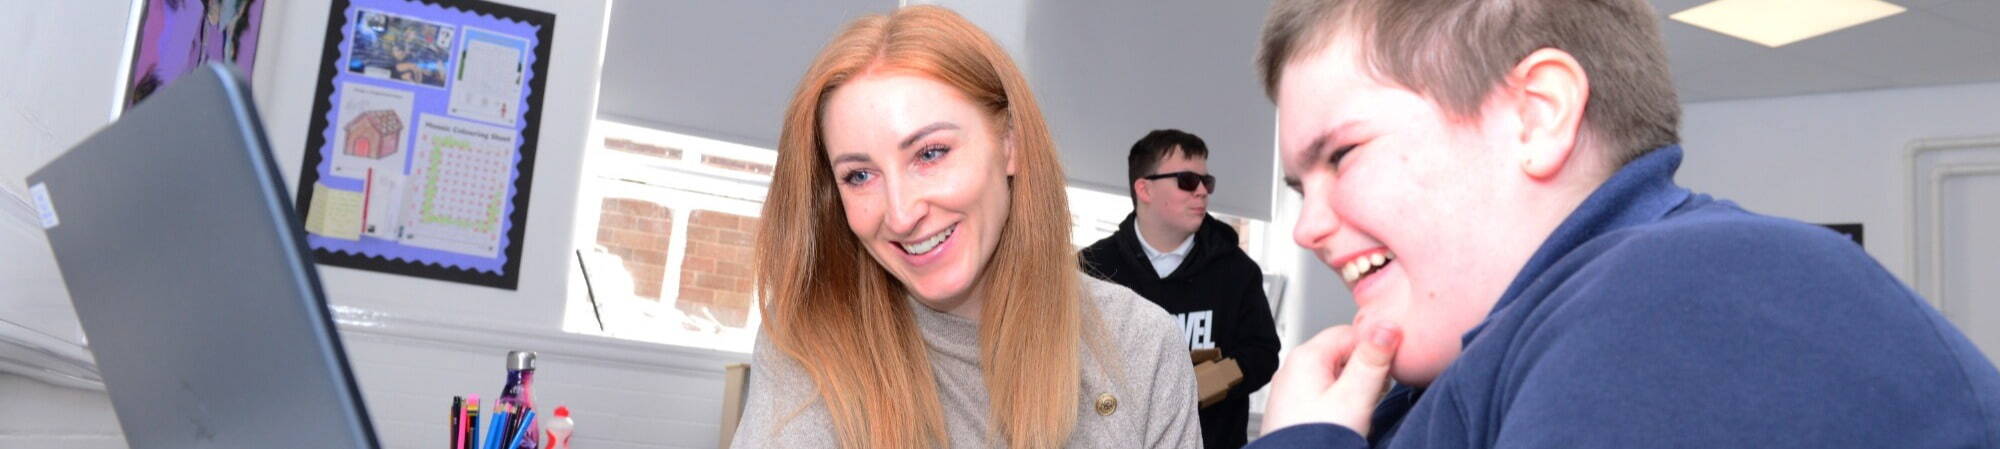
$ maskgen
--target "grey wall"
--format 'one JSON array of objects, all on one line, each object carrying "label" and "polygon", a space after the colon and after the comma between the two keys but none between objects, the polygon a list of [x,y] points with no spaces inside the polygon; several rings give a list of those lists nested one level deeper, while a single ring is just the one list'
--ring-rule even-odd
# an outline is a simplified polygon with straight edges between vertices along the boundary
[{"label": "grey wall", "polygon": [[1252,63],[1267,1],[1107,0],[1084,2],[1047,1],[1030,3],[1027,24],[1029,75],[1059,145],[1072,184],[1122,194],[1128,191],[1126,156],[1133,142],[1152,129],[1177,128],[1202,136],[1210,148],[1209,168],[1220,179],[1210,207],[1219,212],[1261,219],[1269,219],[1276,110],[1263,94]]},{"label": "grey wall", "polygon": [[[1142,1],[1136,0],[1069,2],[918,0],[955,9],[999,41],[1026,72],[1052,128],[1072,184],[1109,192],[1127,192],[1125,156],[1132,142],[1151,129],[1177,127],[1202,136],[1215,152],[1209,166],[1222,180],[1211,207],[1225,213],[1264,219],[1270,217],[1270,192],[1260,187],[1269,181],[1275,117],[1258,84],[1251,63],[1265,2]],[[784,107],[810,60],[842,24],[861,14],[891,12],[899,2],[886,0],[848,0],[808,3],[761,0],[738,3],[636,1],[615,2],[605,67],[600,116],[649,127],[766,148],[775,148]]]},{"label": "grey wall", "polygon": [[984,31],[1013,57],[1017,66],[1027,73],[1032,73],[1032,68],[1024,57],[1027,53],[1027,16],[1031,2],[1027,0],[907,0],[908,5],[931,4],[949,8],[966,18]]},{"label": "grey wall", "polygon": [[765,148],[776,148],[782,115],[796,84],[813,58],[840,26],[858,15],[892,11],[899,3],[895,0],[783,1],[779,0],[709,1],[630,0],[613,2],[598,115],[632,124]]},{"label": "grey wall", "polygon": [[[1312,253],[1297,246],[1292,237],[1302,201],[1300,194],[1285,190],[1276,194],[1272,221],[1268,225],[1262,267],[1268,273],[1284,273],[1287,277],[1287,287],[1277,311],[1276,324],[1280,340],[1286,350],[1301,344],[1325,328],[1350,323],[1358,310],[1350,292],[1338,275]],[[1273,182],[1272,188],[1277,188],[1281,183]]]}]

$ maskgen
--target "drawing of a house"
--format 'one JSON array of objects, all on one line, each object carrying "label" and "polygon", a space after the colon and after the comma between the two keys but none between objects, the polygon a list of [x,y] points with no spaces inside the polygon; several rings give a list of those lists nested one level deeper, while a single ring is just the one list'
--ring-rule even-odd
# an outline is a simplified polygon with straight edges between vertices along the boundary
[{"label": "drawing of a house", "polygon": [[401,141],[402,121],[396,111],[387,109],[364,112],[358,115],[344,125],[345,138],[342,149],[344,155],[374,159],[380,159],[396,154]]}]

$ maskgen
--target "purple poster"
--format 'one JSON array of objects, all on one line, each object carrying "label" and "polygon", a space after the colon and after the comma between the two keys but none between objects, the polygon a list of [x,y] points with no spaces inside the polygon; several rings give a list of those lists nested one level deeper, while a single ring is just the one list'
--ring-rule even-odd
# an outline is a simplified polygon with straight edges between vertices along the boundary
[{"label": "purple poster", "polygon": [[247,77],[252,73],[264,0],[145,0],[131,73],[126,86],[125,108],[129,108],[200,64],[209,61],[228,62]]},{"label": "purple poster", "polygon": [[298,193],[309,245],[319,263],[511,289],[516,288],[553,17],[545,13],[477,0],[334,0]]}]

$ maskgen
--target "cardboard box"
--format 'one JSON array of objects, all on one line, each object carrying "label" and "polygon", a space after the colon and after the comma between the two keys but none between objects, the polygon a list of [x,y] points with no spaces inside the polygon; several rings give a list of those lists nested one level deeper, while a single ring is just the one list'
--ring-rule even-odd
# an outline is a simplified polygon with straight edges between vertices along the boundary
[{"label": "cardboard box", "polygon": [[731,446],[734,434],[739,423],[745,406],[750,368],[748,364],[738,363],[725,366],[725,388],[720,429],[719,448],[727,449]]},{"label": "cardboard box", "polygon": [[1221,358],[1219,349],[1210,348],[1212,349],[1198,349],[1190,351],[1192,363],[1198,365],[1207,361],[1217,360]]},{"label": "cardboard box", "polygon": [[1199,363],[1194,366],[1197,383],[1199,402],[1199,406],[1204,408],[1212,405],[1226,398],[1229,389],[1243,380],[1243,375],[1236,361],[1232,359],[1222,359],[1218,361],[1206,361]]}]

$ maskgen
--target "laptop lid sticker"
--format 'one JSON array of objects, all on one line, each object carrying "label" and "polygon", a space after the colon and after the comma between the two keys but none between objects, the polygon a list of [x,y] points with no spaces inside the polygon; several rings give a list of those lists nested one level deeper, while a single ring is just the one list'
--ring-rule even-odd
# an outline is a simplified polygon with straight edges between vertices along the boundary
[{"label": "laptop lid sticker", "polygon": [[53,228],[59,224],[59,219],[53,206],[45,183],[37,183],[29,188],[40,220],[41,225],[45,230]]}]

